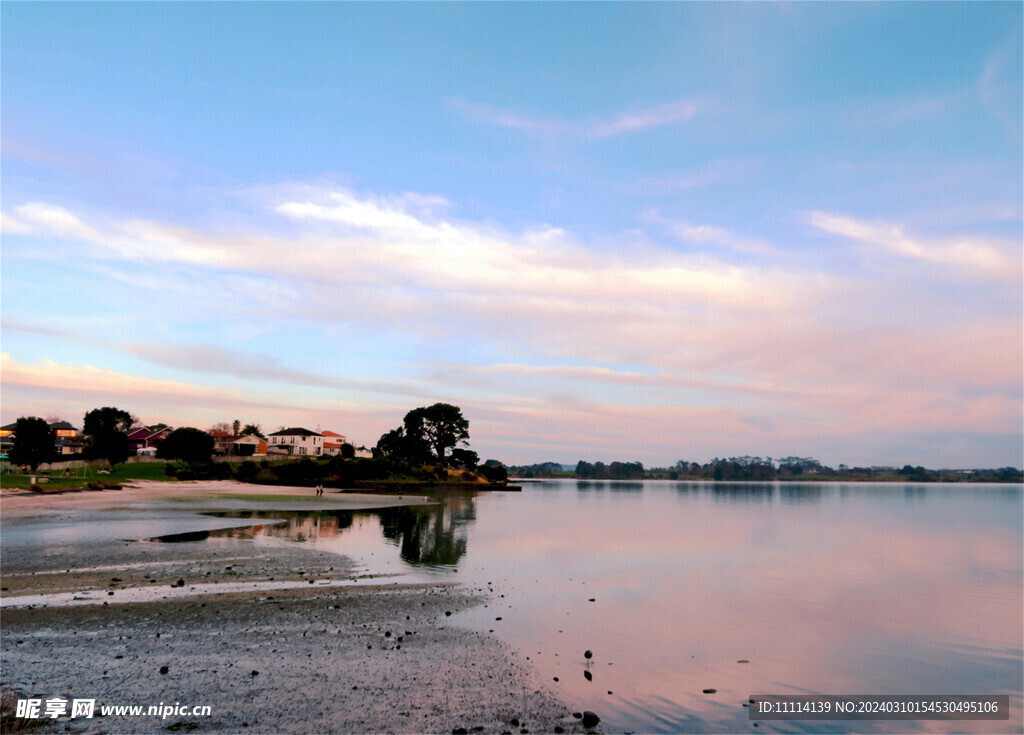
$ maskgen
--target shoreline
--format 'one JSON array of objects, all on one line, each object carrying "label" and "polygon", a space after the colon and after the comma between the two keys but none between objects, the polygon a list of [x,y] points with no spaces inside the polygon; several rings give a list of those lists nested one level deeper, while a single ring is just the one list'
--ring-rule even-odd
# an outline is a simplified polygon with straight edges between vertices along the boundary
[{"label": "shoreline", "polygon": [[[376,733],[381,732],[585,732],[579,720],[540,680],[528,660],[494,635],[458,625],[459,614],[489,601],[488,591],[449,582],[410,584],[359,574],[354,559],[300,544],[263,545],[241,538],[228,543],[128,541],[113,532],[102,538],[67,538],[69,526],[79,533],[144,516],[189,516],[209,506],[243,502],[265,510],[306,509],[354,510],[426,503],[426,498],[343,494],[314,497],[308,489],[273,487],[275,501],[260,500],[263,487],[222,481],[185,483],[136,482],[124,489],[49,495],[5,495],[0,501],[4,534],[1,596],[4,601],[0,680],[4,703],[21,698],[96,699],[99,705],[154,705],[211,706],[212,716],[109,716],[98,719],[61,717],[41,730],[123,733],[188,730],[249,733],[276,732]],[[44,594],[84,598],[72,606],[17,605],[18,597]],[[58,529],[59,544],[48,542],[47,529]]]}]

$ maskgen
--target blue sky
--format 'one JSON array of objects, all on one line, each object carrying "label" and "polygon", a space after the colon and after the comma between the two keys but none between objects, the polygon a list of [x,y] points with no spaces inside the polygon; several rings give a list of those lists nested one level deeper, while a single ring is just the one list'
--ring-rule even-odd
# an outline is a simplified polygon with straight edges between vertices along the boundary
[{"label": "blue sky", "polygon": [[39,3],[4,3],[2,34],[3,422],[30,414],[78,421],[92,407],[117,404],[149,423],[207,426],[223,420],[329,428],[369,446],[413,407],[439,401],[458,403],[470,420],[474,449],[507,462],[635,459],[651,465],[742,454],[815,456],[832,464],[1023,465],[1021,428],[1022,6],[1017,3],[661,3],[657,4]]}]

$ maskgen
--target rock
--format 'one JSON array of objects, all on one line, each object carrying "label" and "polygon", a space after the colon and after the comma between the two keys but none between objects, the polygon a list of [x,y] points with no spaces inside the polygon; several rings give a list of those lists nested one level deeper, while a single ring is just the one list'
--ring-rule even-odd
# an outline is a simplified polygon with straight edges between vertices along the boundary
[{"label": "rock", "polygon": [[585,659],[590,659],[594,656],[591,650],[587,650],[584,654]]},{"label": "rock", "polygon": [[513,726],[514,727],[519,727],[520,725],[520,720],[517,718],[512,718],[509,724]]},{"label": "rock", "polygon": [[553,679],[555,682],[559,682],[559,677],[553,677]]},{"label": "rock", "polygon": [[560,726],[555,726],[554,728],[554,732],[556,735],[560,735],[566,731]]},{"label": "rock", "polygon": [[589,670],[585,670],[584,672],[584,676],[587,681],[592,681],[592,675],[590,671]]},{"label": "rock", "polygon": [[737,663],[740,664],[745,664],[749,663],[749,660],[745,660],[738,660]]},{"label": "rock", "polygon": [[582,723],[585,728],[594,728],[599,724],[600,720],[599,716],[591,711],[584,711],[582,718]]},{"label": "rock", "polygon": [[445,614],[445,616],[451,616],[451,611],[446,611]]},{"label": "rock", "polygon": [[707,688],[709,689],[703,689],[702,692],[706,694],[713,694],[717,692],[717,689],[711,688]]},{"label": "rock", "polygon": [[171,586],[179,587],[183,587],[185,586],[185,582],[183,578],[179,578],[175,584]]},{"label": "rock", "polygon": [[464,728],[456,728],[452,730],[452,735],[468,735],[468,731]]},{"label": "rock", "polygon": [[583,716],[583,714],[579,712],[575,712],[571,715],[576,719],[581,719]]},{"label": "rock", "polygon": [[165,665],[161,667],[160,666],[159,673],[162,675],[166,675],[169,671],[169,666]]},{"label": "rock", "polygon": [[254,677],[258,676],[260,672],[257,670],[252,670],[251,672],[251,676]]}]

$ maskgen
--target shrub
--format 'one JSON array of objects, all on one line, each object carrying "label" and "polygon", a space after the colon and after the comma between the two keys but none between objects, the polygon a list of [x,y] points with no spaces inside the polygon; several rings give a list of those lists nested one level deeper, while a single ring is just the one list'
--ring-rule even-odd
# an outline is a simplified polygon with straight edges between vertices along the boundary
[{"label": "shrub", "polygon": [[240,464],[235,471],[235,478],[244,482],[254,482],[260,470],[260,469],[256,462],[248,460]]}]

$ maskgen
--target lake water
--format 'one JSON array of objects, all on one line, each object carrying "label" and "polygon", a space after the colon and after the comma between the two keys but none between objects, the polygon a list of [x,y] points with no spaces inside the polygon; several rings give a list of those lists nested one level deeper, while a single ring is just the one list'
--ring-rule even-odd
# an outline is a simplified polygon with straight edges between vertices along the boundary
[{"label": "lake water", "polygon": [[[440,506],[350,513],[259,513],[258,518],[285,518],[285,523],[211,533],[210,541],[246,538],[268,545],[300,541],[354,557],[367,573],[400,574],[399,581],[455,580],[495,592],[488,606],[455,613],[453,620],[493,633],[515,646],[573,709],[597,711],[606,732],[1021,732],[1023,663],[1022,562],[1024,515],[1020,485],[959,485],[612,482],[542,481],[525,484],[523,493],[489,492],[445,495]],[[1008,694],[1012,718],[1002,722],[760,722],[755,730],[744,705],[752,694]]]}]

